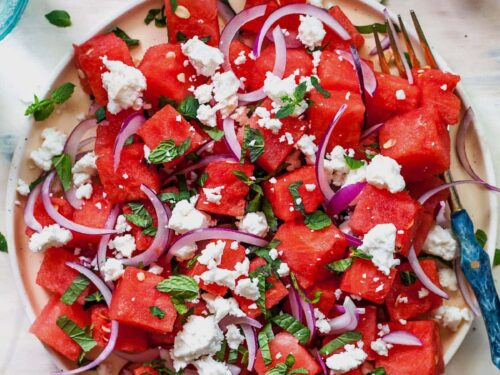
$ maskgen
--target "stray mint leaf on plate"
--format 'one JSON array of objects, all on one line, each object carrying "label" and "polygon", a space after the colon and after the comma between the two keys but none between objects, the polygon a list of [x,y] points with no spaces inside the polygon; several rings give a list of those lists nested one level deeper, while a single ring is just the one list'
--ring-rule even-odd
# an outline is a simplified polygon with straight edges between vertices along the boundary
[{"label": "stray mint leaf on plate", "polygon": [[140,41],[138,39],[134,39],[130,37],[127,33],[118,27],[115,27],[112,31],[115,35],[124,41],[129,47],[139,45]]},{"label": "stray mint leaf on plate", "polygon": [[44,15],[46,16],[44,17],[52,24],[58,27],[67,27],[71,26],[71,18],[68,12],[64,10],[54,10]]},{"label": "stray mint leaf on plate", "polygon": [[72,95],[74,91],[75,85],[71,83],[64,83],[55,89],[51,94],[49,98],[41,100],[35,95],[33,102],[29,105],[25,111],[25,116],[33,115],[34,119],[37,121],[42,121],[48,118],[53,112],[55,108],[55,104],[61,104],[68,100]]},{"label": "stray mint leaf on plate", "polygon": [[0,252],[8,252],[8,247],[7,242],[5,237],[1,232],[0,235]]}]

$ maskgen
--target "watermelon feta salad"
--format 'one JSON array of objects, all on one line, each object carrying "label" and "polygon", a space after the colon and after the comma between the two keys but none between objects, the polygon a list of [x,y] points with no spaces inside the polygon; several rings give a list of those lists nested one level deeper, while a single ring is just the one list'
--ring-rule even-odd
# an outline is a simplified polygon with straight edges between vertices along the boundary
[{"label": "watermelon feta salad", "polygon": [[[338,6],[323,9],[321,1],[249,0],[238,15],[217,0],[169,0],[151,16],[165,16],[170,41],[149,47],[140,61],[131,58],[130,39],[124,32],[98,35],[73,48],[81,88],[93,99],[89,112],[69,135],[48,126],[42,133],[42,144],[29,155],[42,174],[31,185],[19,180],[18,193],[27,196],[24,215],[30,251],[44,253],[35,282],[52,295],[30,329],[44,344],[75,363],[75,369],[58,374],[74,374],[99,367],[100,373],[112,373],[104,362],[112,354],[128,361],[119,374],[139,375],[178,374],[223,375],[350,374],[431,375],[444,373],[442,332],[454,331],[473,318],[470,310],[446,300],[459,288],[451,263],[457,254],[457,245],[443,213],[448,194],[441,176],[450,166],[450,138],[447,127],[458,123],[462,104],[453,91],[461,78],[451,73],[427,68],[414,69],[412,81],[379,71],[364,48],[365,38]],[[70,82],[56,89],[34,114],[41,121],[76,88]],[[227,21],[225,27],[219,29],[219,15]]]}]

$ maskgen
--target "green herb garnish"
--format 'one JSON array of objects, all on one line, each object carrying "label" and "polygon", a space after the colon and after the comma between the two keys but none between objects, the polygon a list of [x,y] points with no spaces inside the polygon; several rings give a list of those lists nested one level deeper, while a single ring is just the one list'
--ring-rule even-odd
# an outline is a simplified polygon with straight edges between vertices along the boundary
[{"label": "green herb garnish", "polygon": [[284,118],[292,115],[295,111],[296,107],[301,105],[307,91],[307,82],[303,81],[297,86],[294,91],[293,96],[286,96],[280,99],[286,104],[280,108],[277,112],[275,117],[278,119]]},{"label": "green herb garnish", "polygon": [[71,189],[72,177],[72,162],[70,156],[64,153],[53,157],[52,161],[57,173],[63,187],[64,191],[67,191]]},{"label": "green herb garnish", "polygon": [[292,315],[285,313],[272,317],[272,322],[279,326],[281,328],[285,330],[297,338],[301,344],[305,344],[308,342],[311,333],[310,330],[294,317]]},{"label": "green herb garnish", "polygon": [[248,125],[245,125],[244,130],[243,140],[241,148],[241,152],[240,161],[242,165],[245,161],[245,157],[248,150],[249,157],[251,162],[254,163],[264,152],[265,143],[264,142],[264,138],[261,132],[257,129],[252,128]]},{"label": "green herb garnish", "polygon": [[313,75],[310,78],[312,86],[324,97],[326,98],[330,98],[331,94],[321,86],[317,77]]},{"label": "green herb garnish", "polygon": [[317,210],[312,213],[305,216],[305,222],[306,226],[313,230],[320,230],[330,226],[332,224],[332,220],[331,219],[327,214],[322,211]]},{"label": "green herb garnish", "polygon": [[303,181],[298,181],[291,183],[288,187],[288,189],[292,197],[293,202],[295,210],[296,210],[303,214],[304,215],[306,214],[304,206],[302,202],[302,199],[298,190],[299,187],[303,185]]},{"label": "green herb garnish", "polygon": [[366,163],[362,160],[358,160],[346,155],[344,155],[344,159],[346,163],[350,170],[355,170],[360,168],[364,166],[365,164]]},{"label": "green herb garnish", "polygon": [[35,95],[34,100],[27,108],[25,112],[25,116],[33,115],[35,121],[42,121],[46,119],[51,115],[55,108],[55,104],[61,104],[68,100],[72,95],[74,91],[75,85],[71,83],[65,83],[55,89],[51,94],[49,98],[41,100]]},{"label": "green herb garnish", "polygon": [[70,15],[67,11],[63,10],[54,10],[44,15],[46,16],[44,17],[53,25],[54,25],[58,27],[67,27],[71,26],[71,19]]},{"label": "green herb garnish", "polygon": [[178,145],[176,145],[174,140],[170,139],[160,142],[156,148],[152,150],[149,156],[149,160],[151,164],[158,164],[167,163],[185,154],[190,147],[191,143],[191,138],[187,137],[183,142]]},{"label": "green herb garnish", "polygon": [[115,34],[115,35],[121,39],[130,47],[139,45],[140,41],[138,39],[134,39],[130,37],[127,33],[118,27],[116,27],[110,31]]},{"label": "green herb garnish", "polygon": [[354,331],[349,331],[351,332],[346,332],[324,345],[320,350],[320,354],[325,356],[329,355],[338,349],[344,346],[358,341],[362,339],[361,333]]},{"label": "green herb garnish", "polygon": [[78,298],[88,286],[90,283],[89,279],[82,275],[77,275],[73,281],[61,297],[60,301],[67,305],[72,305]]},{"label": "green herb garnish", "polygon": [[166,315],[165,311],[156,306],[150,306],[149,310],[151,315],[155,316],[156,317],[161,320],[166,316]]},{"label": "green herb garnish", "polygon": [[94,348],[97,344],[95,340],[88,334],[66,315],[64,315],[57,318],[56,322],[57,326],[63,330],[73,341],[79,345],[84,352],[88,352]]}]

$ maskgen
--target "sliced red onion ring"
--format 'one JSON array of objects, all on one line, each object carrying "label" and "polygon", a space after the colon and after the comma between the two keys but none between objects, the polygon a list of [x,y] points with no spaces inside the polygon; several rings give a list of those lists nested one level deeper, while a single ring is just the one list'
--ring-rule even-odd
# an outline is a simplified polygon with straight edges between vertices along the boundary
[{"label": "sliced red onion ring", "polygon": [[[274,40],[275,50],[275,60],[272,73],[280,78],[282,78],[284,74],[286,66],[287,56],[287,48],[285,39],[281,28],[278,26],[273,30],[272,35]],[[247,93],[242,93],[238,95],[240,101],[248,103],[251,102],[255,102],[265,98],[266,96],[263,87],[257,90]]]},{"label": "sliced red onion ring", "polygon": [[469,107],[466,112],[459,126],[455,145],[456,151],[459,161],[461,165],[470,177],[477,181],[485,182],[485,187],[496,192],[500,192],[500,188],[496,186],[489,184],[476,173],[472,167],[467,155],[465,141],[466,143],[466,136],[467,132],[474,120],[474,113],[471,107]]},{"label": "sliced red onion ring", "polygon": [[68,219],[59,213],[53,205],[50,198],[50,188],[54,179],[56,172],[52,171],[47,177],[43,183],[41,191],[42,199],[45,209],[47,213],[56,223],[65,228],[72,231],[85,234],[92,235],[100,235],[113,234],[117,231],[113,229],[98,228],[90,227],[76,223],[73,221]]},{"label": "sliced red onion ring", "polygon": [[[102,236],[99,242],[98,246],[96,263],[99,271],[104,264],[106,259],[107,247],[111,236],[108,234]],[[120,211],[120,207],[116,204],[112,209],[104,225],[104,228],[109,229],[114,229],[116,221]]]},{"label": "sliced red onion ring", "polygon": [[115,351],[114,354],[130,362],[137,363],[143,363],[151,361],[160,357],[160,347],[152,348],[147,350],[140,353],[128,353],[119,351]]},{"label": "sliced red onion ring", "polygon": [[141,126],[146,120],[142,114],[138,113],[135,113],[131,115],[124,121],[115,141],[114,147],[113,158],[113,168],[115,172],[117,170],[120,162],[121,154],[123,148],[126,141],[130,136],[135,134]]},{"label": "sliced red onion ring", "polygon": [[41,190],[42,184],[38,184],[30,193],[25,206],[23,215],[25,224],[31,229],[39,233],[43,228],[34,215],[34,208],[39,195]]},{"label": "sliced red onion ring", "polygon": [[199,156],[203,154],[205,151],[209,153],[212,153],[215,142],[216,141],[212,140],[205,143],[197,150],[196,150],[195,154]]},{"label": "sliced red onion ring", "polygon": [[418,259],[415,252],[413,244],[410,249],[407,257],[410,265],[413,271],[425,288],[444,299],[449,299],[448,294],[437,286],[427,275],[422,268]]},{"label": "sliced red onion ring", "polygon": [[336,192],[329,202],[327,207],[327,211],[330,216],[336,215],[345,210],[358,196],[363,190],[366,185],[366,182],[359,182],[342,187]]},{"label": "sliced red onion ring", "polygon": [[362,245],[362,240],[352,235],[346,233],[342,233],[347,240],[349,245],[350,246],[354,247],[358,247]]},{"label": "sliced red onion ring", "polygon": [[335,115],[328,128],[319,146],[316,156],[316,160],[315,164],[316,174],[320,189],[327,203],[334,197],[335,193],[331,187],[329,182],[325,175],[324,166],[324,160],[329,139],[339,120],[347,108],[347,104],[343,104]]},{"label": "sliced red onion ring", "polygon": [[159,199],[154,191],[145,185],[143,183],[140,188],[145,194],[151,202],[155,211],[157,218],[157,232],[151,245],[143,252],[129,259],[122,260],[122,264],[129,266],[137,266],[140,264],[147,266],[156,261],[165,250],[172,236],[172,232],[168,227],[168,222],[172,212]]},{"label": "sliced red onion ring", "polygon": [[281,18],[289,15],[300,14],[312,16],[317,18],[325,24],[336,33],[344,40],[350,40],[351,38],[347,32],[333,16],[323,9],[307,4],[291,4],[278,8],[275,12],[271,13],[262,26],[256,39],[254,44],[253,51],[255,58],[260,55],[261,50],[264,39],[269,29]]},{"label": "sliced red onion ring", "polygon": [[235,15],[234,11],[225,3],[221,0],[217,0],[217,7],[218,13],[221,17],[224,23],[227,24]]},{"label": "sliced red onion ring", "polygon": [[317,348],[313,348],[312,351],[313,354],[317,361],[320,365],[323,373],[323,375],[329,375],[329,372],[325,363],[325,362],[322,357]]},{"label": "sliced red onion ring", "polygon": [[301,322],[303,318],[303,312],[302,308],[300,304],[300,297],[295,289],[292,284],[288,284],[288,288],[289,294],[288,296],[291,310],[292,314],[297,320]]},{"label": "sliced red onion ring", "polygon": [[220,239],[221,240],[229,240],[246,243],[254,246],[263,247],[267,245],[268,241],[260,237],[255,235],[226,228],[206,228],[204,229],[199,229],[188,232],[179,237],[175,243],[169,249],[167,257],[167,262],[169,262],[179,249],[183,247],[200,241]]},{"label": "sliced red onion ring", "polygon": [[365,130],[361,135],[360,138],[361,141],[378,132],[385,124],[386,123],[380,123],[375,125],[374,125]]},{"label": "sliced red onion ring", "polygon": [[[362,74],[358,74],[358,78],[360,78],[360,83],[365,90],[371,95],[372,97],[377,87],[377,81],[374,73],[372,69],[365,61],[361,60],[357,54],[356,48],[352,46],[356,52],[357,58],[361,67]],[[341,58],[346,60],[352,65],[354,69],[358,70],[356,62],[356,57],[353,58],[353,55],[345,51],[341,50],[334,50]]]},{"label": "sliced red onion ring", "polygon": [[[288,30],[286,35],[284,35],[285,43],[287,48],[292,49],[294,49],[302,47],[303,45],[297,38],[298,33],[296,31],[292,31]],[[266,35],[267,39],[274,43],[274,38],[271,32],[269,30]]]},{"label": "sliced red onion ring", "polygon": [[422,346],[423,344],[419,338],[413,334],[407,331],[393,331],[382,337],[382,340],[388,343],[397,345],[412,346]]},{"label": "sliced red onion ring", "polygon": [[406,58],[403,53],[404,49],[403,48],[397,32],[393,23],[390,17],[389,13],[387,9],[384,9],[384,15],[385,19],[388,23],[392,33],[394,36],[396,46],[406,73],[407,79],[410,85],[414,85],[414,79],[412,74],[411,69]]},{"label": "sliced red onion ring", "polygon": [[350,297],[346,297],[343,304],[345,311],[342,315],[329,320],[331,331],[327,334],[339,334],[345,332],[354,330],[358,324],[358,317],[356,307],[354,303]]},{"label": "sliced red onion ring", "polygon": [[436,187],[428,191],[421,196],[419,197],[418,202],[422,205],[424,205],[426,201],[436,194],[443,190],[456,186],[463,184],[475,184],[484,185],[487,187],[488,184],[486,182],[473,180],[458,180],[460,181],[455,181],[448,183],[443,184]]},{"label": "sliced red onion ring", "polygon": [[473,293],[470,289],[467,282],[466,278],[461,269],[460,263],[460,259],[456,258],[454,261],[454,268],[457,281],[459,289],[462,295],[464,300],[475,315],[479,317],[482,316],[480,308],[475,297]]},{"label": "sliced red onion ring", "polygon": [[[98,356],[94,360],[83,366],[73,370],[65,371],[58,371],[51,373],[55,375],[67,375],[78,374],[94,368],[106,360],[113,351],[118,337],[119,329],[119,325],[117,321],[113,320],[111,322],[111,331],[109,339],[105,347]],[[71,262],[66,262],[67,266],[76,270],[89,279],[97,288],[102,294],[107,305],[110,306],[112,296],[111,292],[100,278],[92,271],[78,264]]]},{"label": "sliced red onion ring", "polygon": [[234,120],[228,117],[223,120],[224,141],[225,140],[227,146],[237,160],[239,160],[241,156],[241,146],[238,141],[235,129],[235,124]]},{"label": "sliced red onion ring", "polygon": [[312,304],[303,300],[302,298],[299,298],[299,302],[304,313],[306,324],[310,332],[309,342],[312,341],[315,335],[316,331],[316,319],[314,314],[314,310]]},{"label": "sliced red onion ring", "polygon": [[[340,305],[334,305],[334,310],[340,313],[345,313],[346,310],[344,306]],[[364,308],[356,308],[356,316],[362,315],[366,313],[366,309]]]},{"label": "sliced red onion ring", "polygon": [[220,36],[219,49],[223,53],[224,57],[223,70],[227,71],[231,70],[231,66],[229,58],[230,45],[235,36],[242,26],[249,22],[265,15],[267,5],[259,5],[244,10],[239,13],[231,19],[231,20],[224,28]]},{"label": "sliced red onion ring", "polygon": [[247,345],[248,353],[248,359],[247,370],[252,371],[254,366],[257,350],[257,338],[254,329],[250,326],[246,324],[242,324],[241,327],[243,331]]},{"label": "sliced red onion ring", "polygon": [[[390,46],[390,41],[389,36],[385,36],[382,40],[381,42],[381,46],[383,51],[387,50]],[[369,53],[370,56],[373,56],[377,54],[378,52],[376,47],[374,47]]]},{"label": "sliced red onion ring", "polygon": [[92,143],[95,142],[96,138],[96,136],[91,136],[86,138],[81,141],[80,142],[78,148],[79,150]]},{"label": "sliced red onion ring", "polygon": [[258,329],[262,328],[262,324],[258,321],[254,319],[247,316],[243,317],[225,316],[227,317],[223,318],[219,324],[222,330],[226,329],[228,325],[234,324],[235,325],[240,325],[244,324]]}]

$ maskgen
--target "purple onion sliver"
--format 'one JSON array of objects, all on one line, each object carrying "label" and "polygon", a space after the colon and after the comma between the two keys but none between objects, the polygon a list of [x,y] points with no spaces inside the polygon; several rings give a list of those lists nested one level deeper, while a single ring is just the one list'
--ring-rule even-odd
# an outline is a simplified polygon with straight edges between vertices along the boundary
[{"label": "purple onion sliver", "polygon": [[120,163],[121,153],[126,141],[130,136],[135,134],[144,122],[146,121],[143,115],[139,113],[134,113],[127,117],[127,118],[123,123],[115,141],[113,155],[113,170],[116,171]]},{"label": "purple onion sliver", "polygon": [[316,319],[314,314],[314,310],[312,304],[309,303],[300,298],[300,304],[304,313],[306,324],[310,332],[309,342],[313,340],[316,332]]},{"label": "purple onion sliver", "polygon": [[410,249],[407,257],[410,265],[413,271],[424,287],[433,293],[444,299],[449,299],[448,294],[437,286],[427,275],[422,268],[419,262],[415,252],[413,244]]},{"label": "purple onion sliver", "polygon": [[487,183],[482,181],[470,180],[458,180],[460,181],[455,181],[448,183],[443,184],[436,187],[430,190],[423,194],[419,197],[418,202],[422,205],[433,196],[443,190],[456,186],[463,184],[476,184],[483,185],[487,188],[488,188]]},{"label": "purple onion sliver", "polygon": [[241,327],[246,341],[248,352],[248,359],[247,370],[252,371],[254,366],[257,350],[257,338],[254,329],[250,326],[246,324],[242,324]]},{"label": "purple onion sliver", "polygon": [[382,340],[388,343],[397,345],[412,346],[422,346],[423,344],[419,338],[413,334],[407,331],[393,331],[382,337]]},{"label": "purple onion sliver", "polygon": [[97,123],[95,119],[90,119],[81,122],[74,128],[68,137],[66,143],[64,147],[64,151],[70,158],[74,164],[76,155],[81,146],[80,144],[84,135],[90,130],[97,127]]},{"label": "purple onion sliver", "polygon": [[[390,46],[390,41],[389,36],[385,36],[382,40],[381,42],[381,46],[383,51],[387,50]],[[378,52],[376,47],[374,47],[369,53],[370,56],[373,56],[377,54]]]},{"label": "purple onion sliver", "polygon": [[158,347],[159,348],[154,348],[138,353],[128,353],[119,351],[115,351],[114,354],[130,362],[137,363],[143,363],[151,361],[158,358],[160,355],[160,348]]},{"label": "purple onion sliver", "polygon": [[460,262],[460,258],[456,258],[454,261],[454,269],[457,280],[458,286],[464,300],[475,316],[482,316],[480,308],[477,303],[477,301],[473,293],[470,289],[467,282],[466,278],[461,269]]},{"label": "purple onion sliver", "polygon": [[38,184],[30,193],[27,200],[24,210],[23,214],[25,225],[36,232],[40,232],[43,228],[34,215],[34,208],[39,195],[41,190],[42,184]]},{"label": "purple onion sliver", "polygon": [[[287,48],[291,49],[295,49],[303,46],[303,45],[297,38],[298,33],[293,31],[288,31],[287,35],[284,36],[286,45]],[[267,39],[274,43],[274,39],[273,34],[269,30],[266,35]]]},{"label": "purple onion sliver", "polygon": [[396,47],[398,50],[399,55],[405,70],[409,84],[412,85],[414,84],[414,79],[412,74],[411,69],[407,60],[403,53],[404,49],[403,51],[402,45],[397,32],[387,9],[384,9],[384,15],[385,19],[388,23],[395,41]]},{"label": "purple onion sliver", "polygon": [[300,297],[295,289],[292,284],[287,284],[289,285],[288,289],[289,293],[288,297],[292,314],[299,322],[302,322],[303,316],[303,311],[300,304]]},{"label": "purple onion sliver", "polygon": [[247,316],[246,317],[242,317],[226,316],[227,317],[223,318],[219,324],[222,330],[226,330],[227,326],[232,324],[237,325],[245,324],[258,329],[262,328],[262,324],[258,321],[254,319]]},{"label": "purple onion sliver", "polygon": [[366,90],[372,97],[377,87],[377,82],[375,74],[371,67],[364,61],[359,58],[357,51],[354,46],[351,46],[351,53],[341,50],[334,50],[338,55],[350,63],[356,71],[362,88]]},{"label": "purple onion sliver", "polygon": [[385,124],[386,123],[381,123],[374,125],[365,130],[364,131],[361,135],[360,138],[361,141],[377,133]]},{"label": "purple onion sliver", "polygon": [[346,233],[342,233],[347,240],[350,247],[359,247],[361,244],[362,246],[362,240],[352,235]]},{"label": "purple onion sliver", "polygon": [[[96,263],[99,271],[104,264],[106,259],[107,247],[111,236],[108,234],[103,236],[102,236],[99,242],[98,247],[97,253],[96,257],[98,258]],[[104,225],[104,228],[111,229],[115,227],[115,224],[120,211],[119,205],[115,205],[112,209]]]},{"label": "purple onion sliver", "polygon": [[235,124],[234,120],[228,117],[223,120],[224,139],[227,146],[237,160],[239,160],[241,156],[241,146],[238,141],[235,129]]},{"label": "purple onion sliver", "polygon": [[356,199],[366,186],[366,182],[358,182],[343,187],[336,192],[329,202],[327,207],[327,211],[330,216],[336,215],[343,211]]},{"label": "purple onion sliver", "polygon": [[325,362],[322,357],[317,348],[313,348],[315,349],[312,349],[312,353],[313,353],[317,361],[320,365],[322,369],[323,373],[323,375],[329,375],[329,372],[325,363]]},{"label": "purple onion sliver", "polygon": [[221,17],[224,23],[227,24],[235,15],[234,11],[226,4],[221,0],[217,0],[217,7],[218,13]]}]

